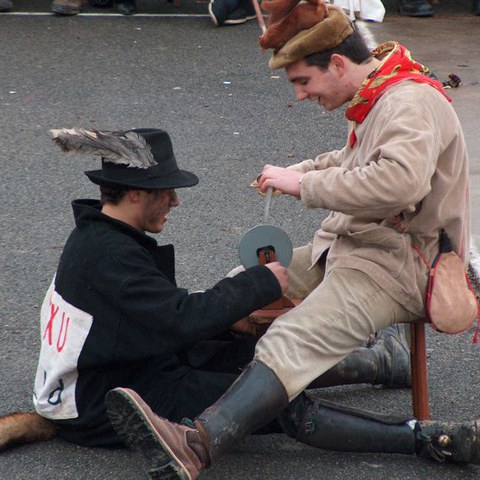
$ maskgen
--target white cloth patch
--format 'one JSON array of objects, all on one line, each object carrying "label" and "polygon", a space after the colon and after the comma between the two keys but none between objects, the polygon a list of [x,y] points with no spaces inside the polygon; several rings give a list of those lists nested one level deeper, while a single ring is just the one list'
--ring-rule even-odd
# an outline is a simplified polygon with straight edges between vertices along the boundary
[{"label": "white cloth patch", "polygon": [[69,304],[55,290],[55,278],[54,278],[44,300],[41,311],[41,349],[34,387],[33,401],[36,411],[42,416],[52,419],[69,419],[79,417],[75,399],[75,394],[78,377],[78,360],[93,322],[93,316]]}]

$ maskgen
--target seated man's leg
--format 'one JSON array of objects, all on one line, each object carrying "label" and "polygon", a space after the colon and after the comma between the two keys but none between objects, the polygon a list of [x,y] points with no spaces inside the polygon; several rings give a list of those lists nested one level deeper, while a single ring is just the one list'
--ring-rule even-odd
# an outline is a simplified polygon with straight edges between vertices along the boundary
[{"label": "seated man's leg", "polygon": [[150,386],[148,393],[142,396],[155,413],[172,421],[180,422],[184,418],[194,418],[211,405],[215,403],[228,389],[238,377],[240,373],[232,373],[210,372],[190,369],[185,375],[172,382],[166,389],[163,384],[159,384],[157,389],[154,384]]},{"label": "seated man's leg", "polygon": [[[372,336],[366,344],[357,348],[344,359],[312,382],[307,388],[322,388],[340,385],[365,384],[379,385],[387,387],[407,387],[411,385],[410,352],[403,333],[404,325],[394,324]],[[239,374],[248,363],[253,359],[257,338],[250,335],[241,335],[240,337],[229,341],[219,342],[221,346],[216,348],[214,354],[210,353],[215,347],[209,349],[209,344],[213,342],[202,342],[186,354],[193,368],[207,371]],[[197,361],[208,355],[208,361]]]},{"label": "seated man's leg", "polygon": [[405,337],[403,324],[394,324],[373,335],[366,345],[357,348],[342,360],[313,381],[307,388],[322,388],[340,385],[365,384],[379,385],[392,388],[411,387],[410,351]]},{"label": "seated man's leg", "polygon": [[211,406],[202,412],[196,420],[180,424],[170,422],[163,418],[158,417],[136,392],[122,388],[111,390],[106,397],[107,412],[113,427],[127,445],[140,450],[148,460],[150,478],[174,478],[175,473],[179,479],[196,479],[202,470],[210,465],[213,459],[217,458],[223,450],[248,434],[258,430],[272,421],[288,406],[288,399],[285,390],[272,370],[258,362],[251,362],[223,396]]},{"label": "seated man's leg", "polygon": [[[401,387],[410,386],[410,358],[409,349],[404,335],[402,326],[390,326],[384,331],[378,333],[372,345],[359,347],[342,361],[328,370],[324,375],[315,379],[310,388],[319,388],[340,385],[360,383],[366,383],[391,387]],[[289,280],[289,286],[285,296],[292,299],[304,299],[317,288],[324,278],[325,266],[325,255],[312,267],[312,244],[297,248],[294,249],[291,263],[288,268]],[[238,267],[227,274],[232,276],[241,271],[244,267]]]},{"label": "seated man's leg", "polygon": [[394,323],[413,321],[415,317],[394,300],[364,273],[350,269],[336,269],[331,271],[325,279],[301,304],[276,320],[257,344],[255,358],[273,370],[287,391],[290,400],[296,397],[305,387],[322,374],[344,359],[374,333],[385,328]]},{"label": "seated man's leg", "polygon": [[[193,365],[189,363],[174,372],[172,377],[168,373],[156,374],[154,367],[146,375],[130,388],[139,392],[155,413],[170,420],[179,422],[184,418],[194,418],[208,407],[216,402],[229,388],[253,358],[256,340],[253,336],[244,335],[239,338],[228,342],[221,342],[220,348],[216,345],[210,346],[213,353],[206,362]],[[270,433],[282,431],[277,423],[273,423],[259,433]],[[204,355],[194,355],[194,360],[200,360]]]},{"label": "seated man's leg", "polygon": [[325,273],[325,255],[312,267],[312,244],[303,246],[294,249],[291,262],[288,268],[288,289],[285,296],[291,299],[304,299],[323,281]]},{"label": "seated man's leg", "polygon": [[303,391],[278,418],[286,434],[305,444],[327,450],[351,452],[414,454],[441,462],[450,461],[461,463],[480,463],[480,421],[460,423],[451,423],[435,421],[420,421],[410,418],[377,414],[316,398]]},{"label": "seated man's leg", "polygon": [[200,342],[193,346],[186,352],[182,354],[183,362],[194,369],[212,372],[233,373],[238,375],[241,371],[253,358],[257,339],[255,336],[246,334],[229,334],[230,338],[227,341],[226,335],[220,339],[214,338],[210,340]]},{"label": "seated man's leg", "polygon": [[[410,356],[409,347],[405,338],[403,325],[392,325],[377,333],[373,339],[368,345],[359,347],[350,354],[342,361],[335,365],[319,377],[314,380],[310,388],[320,388],[341,385],[361,383],[366,383],[391,387],[403,387],[411,385],[410,370]],[[312,267],[311,262],[312,244],[294,249],[291,263],[288,268],[289,278],[289,288],[285,296],[294,299],[304,299],[323,281],[325,269],[325,255]]]}]

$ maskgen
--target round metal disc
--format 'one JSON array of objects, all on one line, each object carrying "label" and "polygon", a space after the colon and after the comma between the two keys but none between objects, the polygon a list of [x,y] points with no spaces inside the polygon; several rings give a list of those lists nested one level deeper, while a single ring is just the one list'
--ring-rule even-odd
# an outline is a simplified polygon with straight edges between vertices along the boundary
[{"label": "round metal disc", "polygon": [[289,265],[292,258],[293,249],[291,241],[287,234],[279,228],[272,225],[264,224],[260,224],[247,231],[240,240],[239,247],[239,254],[241,263],[246,269],[259,264],[259,260],[257,251],[262,248],[267,247],[271,247],[274,249],[276,260],[286,267]]}]

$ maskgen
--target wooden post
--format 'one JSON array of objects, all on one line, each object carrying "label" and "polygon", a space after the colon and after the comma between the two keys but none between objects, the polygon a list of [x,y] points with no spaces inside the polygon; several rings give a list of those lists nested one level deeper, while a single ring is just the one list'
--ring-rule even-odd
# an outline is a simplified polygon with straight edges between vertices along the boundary
[{"label": "wooden post", "polygon": [[413,412],[416,419],[423,420],[429,420],[430,416],[428,382],[427,359],[426,350],[425,323],[422,321],[410,323],[411,341],[411,368],[412,390],[412,396]]}]

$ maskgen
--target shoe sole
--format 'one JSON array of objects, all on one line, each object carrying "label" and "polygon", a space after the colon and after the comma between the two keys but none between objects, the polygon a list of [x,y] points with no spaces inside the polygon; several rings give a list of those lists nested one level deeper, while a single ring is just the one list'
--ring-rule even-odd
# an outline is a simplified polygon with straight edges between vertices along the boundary
[{"label": "shoe sole", "polygon": [[243,24],[247,22],[247,18],[245,16],[244,18],[233,20],[226,20],[223,25],[234,25]]},{"label": "shoe sole", "polygon": [[187,470],[158,433],[145,412],[133,396],[124,390],[118,389],[107,393],[105,400],[108,415],[111,425],[127,446],[142,453],[149,465],[148,475],[151,480],[192,480]]},{"label": "shoe sole", "polygon": [[235,20],[226,20],[224,23],[224,25],[235,25],[242,24],[246,23],[246,22],[257,18],[256,15],[246,15],[248,16]]}]

